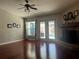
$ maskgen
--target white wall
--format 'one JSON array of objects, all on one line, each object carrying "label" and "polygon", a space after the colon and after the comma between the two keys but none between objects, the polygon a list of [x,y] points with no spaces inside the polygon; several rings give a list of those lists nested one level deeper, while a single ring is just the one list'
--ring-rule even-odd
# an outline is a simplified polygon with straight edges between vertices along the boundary
[{"label": "white wall", "polygon": [[[1,9],[0,10],[0,44],[1,44],[14,41],[18,40],[22,40],[23,38],[23,19],[22,21],[21,17],[16,17],[18,16],[13,15],[10,13]],[[22,26],[19,28],[7,28],[7,24],[10,24],[8,23],[13,23],[20,24]]]}]

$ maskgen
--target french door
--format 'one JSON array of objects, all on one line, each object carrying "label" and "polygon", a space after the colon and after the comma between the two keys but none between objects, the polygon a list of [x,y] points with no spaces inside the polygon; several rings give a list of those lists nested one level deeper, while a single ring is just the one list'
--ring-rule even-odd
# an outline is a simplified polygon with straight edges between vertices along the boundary
[{"label": "french door", "polygon": [[50,20],[52,21],[40,21],[40,27],[39,25],[40,31],[40,33],[39,31],[40,35],[40,39],[55,39],[55,25],[54,21]]},{"label": "french door", "polygon": [[26,38],[28,39],[32,39],[30,40],[35,39],[42,39],[46,40],[50,39],[55,40],[55,21],[53,20],[26,20],[25,24],[27,25],[25,27],[27,28],[25,28],[26,30],[25,34],[26,32]]}]

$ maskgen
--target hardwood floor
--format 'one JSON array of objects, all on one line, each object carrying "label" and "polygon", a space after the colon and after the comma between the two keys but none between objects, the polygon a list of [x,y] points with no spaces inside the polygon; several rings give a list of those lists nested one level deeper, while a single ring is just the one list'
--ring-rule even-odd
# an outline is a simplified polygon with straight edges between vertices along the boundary
[{"label": "hardwood floor", "polygon": [[17,42],[15,43],[9,44],[0,46],[0,59],[24,59],[23,44],[22,42]]},{"label": "hardwood floor", "polygon": [[48,43],[45,41],[46,42],[42,41],[20,41],[22,42],[18,42],[10,44],[0,46],[0,59],[79,59],[79,50],[77,49],[78,50],[74,49],[71,49],[67,48],[55,43],[49,43],[51,42]]}]

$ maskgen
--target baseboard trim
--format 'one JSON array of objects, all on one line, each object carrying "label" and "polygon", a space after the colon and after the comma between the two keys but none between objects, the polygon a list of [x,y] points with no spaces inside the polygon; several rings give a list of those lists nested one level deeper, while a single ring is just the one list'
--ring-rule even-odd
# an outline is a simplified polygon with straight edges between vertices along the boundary
[{"label": "baseboard trim", "polygon": [[9,44],[22,41],[24,40],[14,40],[16,41],[4,42],[6,43],[1,43],[0,46],[3,45]]}]

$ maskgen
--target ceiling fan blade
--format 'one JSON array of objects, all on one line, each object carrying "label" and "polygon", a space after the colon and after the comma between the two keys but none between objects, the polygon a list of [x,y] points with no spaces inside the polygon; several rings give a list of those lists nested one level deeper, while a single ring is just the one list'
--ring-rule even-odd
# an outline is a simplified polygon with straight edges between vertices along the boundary
[{"label": "ceiling fan blade", "polygon": [[30,6],[28,7],[35,10],[37,10],[37,8]]},{"label": "ceiling fan blade", "polygon": [[18,8],[18,9],[22,9],[26,7],[20,7],[22,8]]},{"label": "ceiling fan blade", "polygon": [[33,8],[35,10],[39,10],[37,8]]},{"label": "ceiling fan blade", "polygon": [[24,6],[26,5],[20,4],[18,5]]}]

